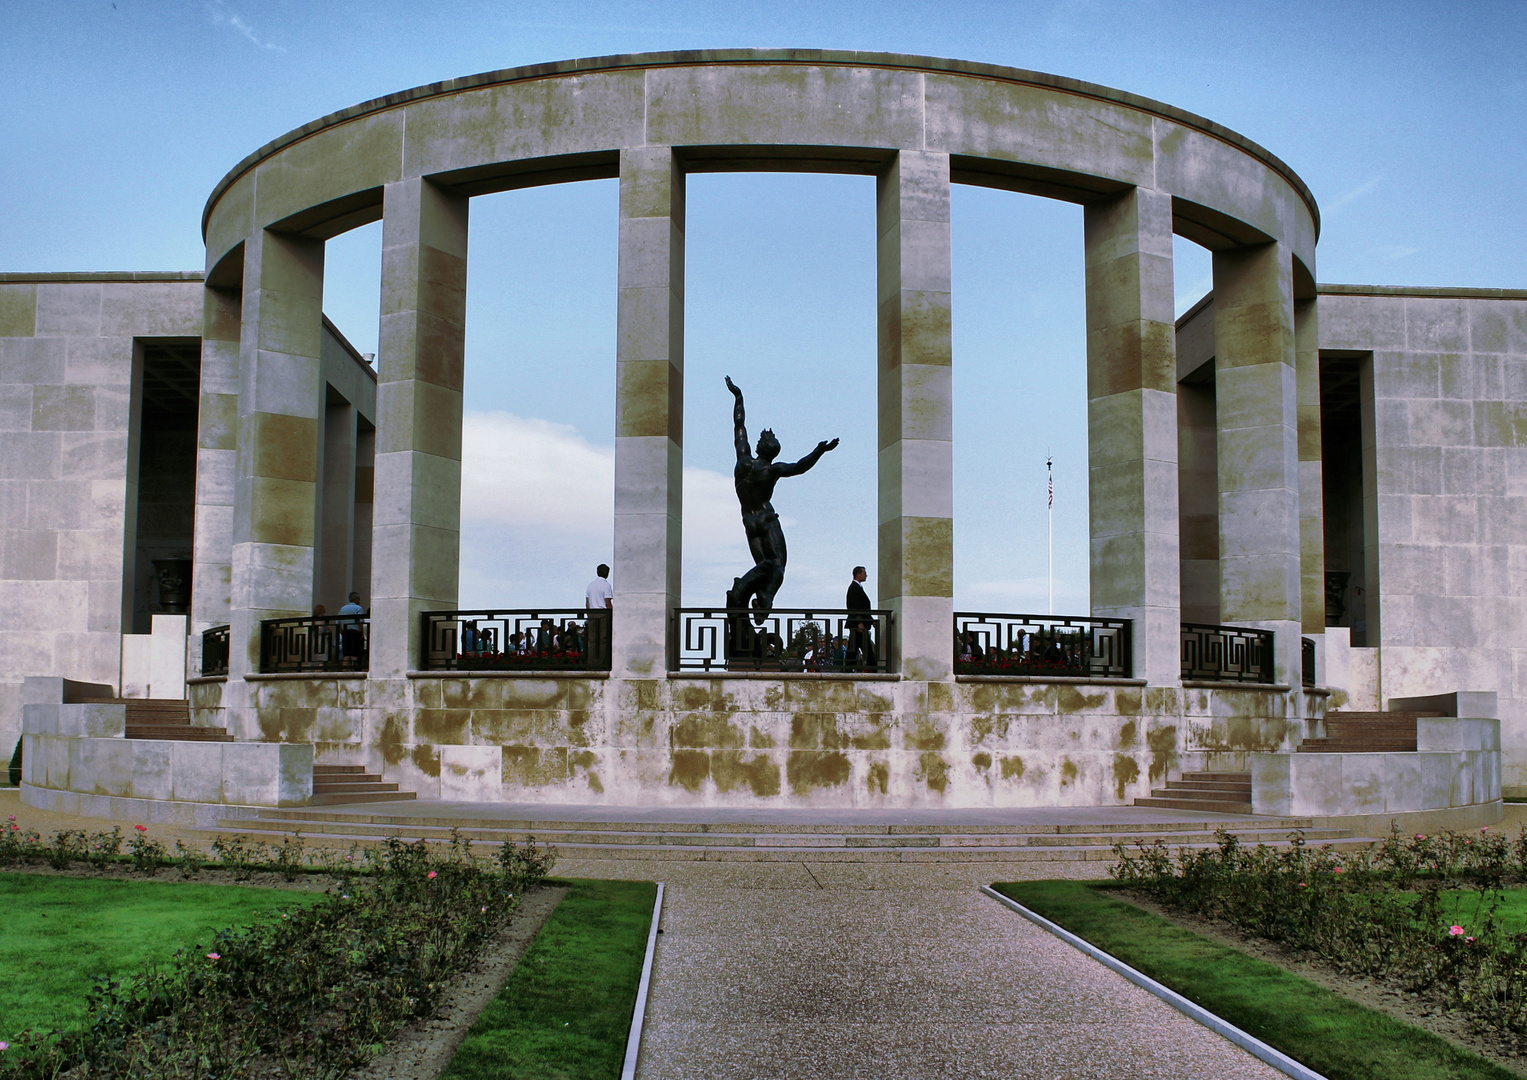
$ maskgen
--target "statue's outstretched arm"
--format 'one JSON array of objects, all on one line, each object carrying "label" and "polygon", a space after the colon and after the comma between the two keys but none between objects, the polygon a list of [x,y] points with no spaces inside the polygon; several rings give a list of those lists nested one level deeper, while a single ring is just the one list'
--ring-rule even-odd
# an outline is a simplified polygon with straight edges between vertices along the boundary
[{"label": "statue's outstretched arm", "polygon": [[737,455],[739,460],[752,461],[752,456],[745,424],[745,411],[742,391],[733,382],[728,375],[725,379],[728,388],[734,396],[735,400],[733,413],[734,427],[734,443]]},{"label": "statue's outstretched arm", "polygon": [[839,440],[835,438],[830,441],[819,442],[817,447],[797,462],[780,464],[777,468],[778,476],[793,476],[801,474],[812,468],[825,453],[836,448],[839,444]]}]

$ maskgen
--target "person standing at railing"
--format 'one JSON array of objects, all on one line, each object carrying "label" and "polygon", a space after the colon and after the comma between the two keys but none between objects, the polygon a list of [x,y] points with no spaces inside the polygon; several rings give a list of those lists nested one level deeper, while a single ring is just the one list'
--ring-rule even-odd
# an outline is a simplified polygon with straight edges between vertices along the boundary
[{"label": "person standing at railing", "polygon": [[360,593],[352,591],[348,597],[348,602],[340,608],[338,614],[340,618],[342,665],[347,669],[359,668],[364,650],[364,636],[360,626],[360,618],[365,615],[365,610],[360,603]]},{"label": "person standing at railing", "polygon": [[[871,670],[878,667],[875,644],[873,638],[873,618],[867,615],[850,615],[846,622],[849,635],[848,656],[850,661]],[[852,572],[852,579],[848,587],[845,606],[852,612],[870,612],[873,606],[862,584],[868,579],[865,566],[855,566]]]},{"label": "person standing at railing", "polygon": [[[610,653],[610,631],[613,614],[590,616],[587,622],[586,636],[590,666],[606,666]],[[596,569],[596,578],[590,582],[586,590],[586,610],[613,612],[613,588],[609,580],[610,566],[601,563]]]}]

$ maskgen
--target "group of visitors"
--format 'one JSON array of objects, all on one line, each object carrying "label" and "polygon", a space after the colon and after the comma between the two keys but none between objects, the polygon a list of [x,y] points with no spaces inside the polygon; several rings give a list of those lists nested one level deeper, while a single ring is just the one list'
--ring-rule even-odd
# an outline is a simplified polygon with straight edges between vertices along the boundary
[{"label": "group of visitors", "polygon": [[[367,621],[367,610],[362,606],[360,593],[353,591],[348,594],[347,603],[341,606],[333,623],[339,631],[341,651],[341,666],[346,669],[363,668],[367,659],[367,646],[364,625]],[[328,619],[327,610],[323,604],[314,606],[313,615],[315,619]]]},{"label": "group of visitors", "polygon": [[1047,639],[1043,631],[1024,630],[1013,636],[1006,650],[995,644],[982,645],[983,636],[973,630],[967,629],[956,634],[955,653],[958,662],[972,664],[1036,665],[1051,668],[1083,668],[1087,662],[1086,652],[1081,639],[1065,641],[1053,632]]}]

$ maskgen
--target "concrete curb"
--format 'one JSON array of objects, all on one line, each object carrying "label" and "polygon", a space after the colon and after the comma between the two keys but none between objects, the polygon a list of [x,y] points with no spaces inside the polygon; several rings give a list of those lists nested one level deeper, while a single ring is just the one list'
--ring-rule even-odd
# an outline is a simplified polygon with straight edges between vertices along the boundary
[{"label": "concrete curb", "polygon": [[633,1014],[621,1076],[621,1080],[635,1080],[656,944],[662,911],[665,887],[663,883],[657,883],[657,890],[644,961]]},{"label": "concrete curb", "polygon": [[1164,1001],[1197,1022],[1239,1046],[1277,1070],[1296,1080],[1327,1080],[1323,1076],[1133,968],[1074,934],[987,886],[980,886],[982,892]]}]

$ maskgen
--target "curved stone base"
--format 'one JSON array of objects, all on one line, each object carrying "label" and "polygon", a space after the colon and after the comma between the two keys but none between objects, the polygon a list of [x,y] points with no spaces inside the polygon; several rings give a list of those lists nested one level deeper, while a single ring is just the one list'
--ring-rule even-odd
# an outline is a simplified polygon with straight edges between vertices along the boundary
[{"label": "curved stone base", "polygon": [[216,827],[219,821],[232,818],[254,818],[263,808],[251,805],[163,800],[82,793],[45,788],[23,782],[20,789],[20,797],[23,804],[38,810],[123,822]]}]

